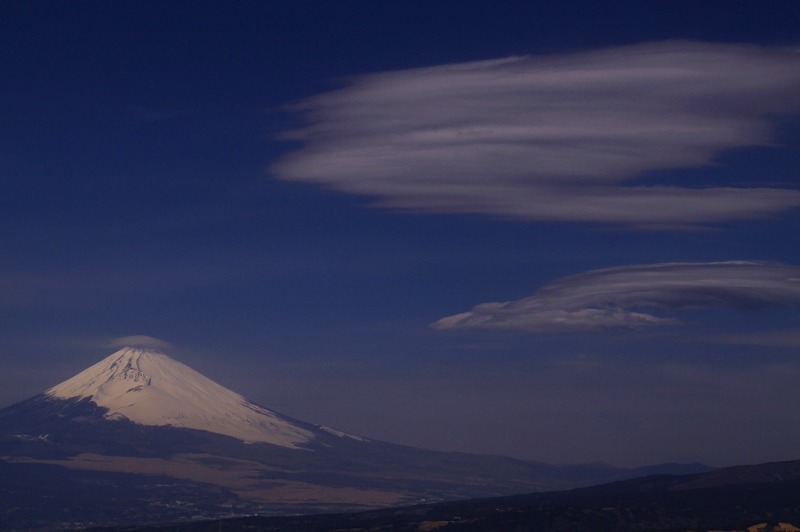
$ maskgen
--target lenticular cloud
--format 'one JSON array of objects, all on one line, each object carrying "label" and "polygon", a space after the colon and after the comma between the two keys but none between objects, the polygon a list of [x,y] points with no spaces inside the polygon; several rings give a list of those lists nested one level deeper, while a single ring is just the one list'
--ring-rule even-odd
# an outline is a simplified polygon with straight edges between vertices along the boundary
[{"label": "lenticular cloud", "polygon": [[281,179],[315,183],[341,191],[375,197],[381,206],[429,212],[479,213],[530,220],[593,221],[648,225],[717,222],[762,216],[800,205],[800,191],[764,188],[673,186],[647,186],[628,182],[650,171],[709,165],[720,152],[734,148],[769,144],[773,115],[800,109],[800,54],[741,45],[725,45],[690,42],[663,42],[552,56],[520,57],[357,76],[344,88],[307,99],[295,108],[309,124],[285,136],[304,142],[304,147],[278,161],[271,170]]},{"label": "lenticular cloud", "polygon": [[706,263],[667,263],[602,269],[560,279],[544,287],[536,295],[513,301],[478,304],[469,311],[440,319],[431,325],[434,329],[471,329],[514,330],[534,332],[581,331],[600,331],[612,329],[629,329],[680,323],[671,314],[709,308],[751,309],[800,301],[800,268],[777,263],[741,261]]}]

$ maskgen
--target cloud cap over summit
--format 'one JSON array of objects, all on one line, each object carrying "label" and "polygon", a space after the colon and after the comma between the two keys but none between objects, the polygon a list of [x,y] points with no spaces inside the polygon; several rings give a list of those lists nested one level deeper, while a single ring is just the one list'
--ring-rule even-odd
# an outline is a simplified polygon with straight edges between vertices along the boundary
[{"label": "cloud cap over summit", "polygon": [[113,338],[108,344],[109,347],[118,347],[116,348],[130,347],[149,348],[158,350],[170,348],[171,344],[164,340],[150,336],[144,335],[132,335],[130,336],[126,336]]}]

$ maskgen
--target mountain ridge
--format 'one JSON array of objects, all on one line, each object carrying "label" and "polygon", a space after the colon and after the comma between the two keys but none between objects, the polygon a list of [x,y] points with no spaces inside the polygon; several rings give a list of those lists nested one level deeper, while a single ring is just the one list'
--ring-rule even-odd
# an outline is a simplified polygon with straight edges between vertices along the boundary
[{"label": "mountain ridge", "polygon": [[[573,488],[638,476],[639,469],[598,465],[556,465],[497,456],[427,450],[374,440],[298,420],[254,404],[158,351],[126,347],[40,394],[0,410],[0,468],[8,473],[0,481],[0,496],[19,502],[0,521],[0,527],[36,528],[80,517],[82,525],[137,523],[144,511],[152,521],[244,514],[308,513],[353,510]],[[65,513],[55,501],[64,501],[64,508],[77,507],[73,495],[98,482],[109,489],[95,493],[96,501],[81,500],[80,512]],[[48,486],[47,496],[32,488],[27,478],[38,478],[43,470],[59,481]],[[677,467],[694,471],[710,469],[701,465],[666,465],[654,471],[672,472]],[[184,493],[193,489],[204,494],[199,505],[189,505]],[[259,442],[248,436],[254,431],[268,431]],[[244,424],[250,432],[244,434],[236,424]],[[268,432],[275,427],[283,431],[276,436]],[[303,435],[303,441],[285,437]]]}]

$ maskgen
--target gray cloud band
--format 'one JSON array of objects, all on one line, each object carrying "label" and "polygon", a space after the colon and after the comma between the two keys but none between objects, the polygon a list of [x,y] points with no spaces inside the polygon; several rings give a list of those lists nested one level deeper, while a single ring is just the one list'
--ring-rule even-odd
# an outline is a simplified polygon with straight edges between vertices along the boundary
[{"label": "gray cloud band", "polygon": [[670,263],[613,268],[593,271],[561,279],[542,288],[536,295],[514,301],[479,304],[469,311],[440,319],[431,325],[434,329],[470,329],[515,330],[535,332],[582,331],[635,328],[679,323],[670,313],[711,308],[725,308],[746,309],[800,302],[800,268],[776,263],[731,261],[711,263]]},{"label": "gray cloud band", "polygon": [[[705,166],[724,150],[770,143],[771,116],[800,109],[800,54],[742,45],[721,45],[679,41],[646,44],[556,56],[521,57],[375,74],[355,78],[343,89],[310,98],[295,107],[309,123],[285,136],[304,142],[304,147],[278,161],[271,169],[281,179],[315,183],[341,191],[374,197],[381,206],[429,212],[477,213],[533,220],[591,221],[648,225],[717,222],[762,216],[800,205],[799,190],[769,188],[647,186],[625,183],[650,171]],[[751,176],[768,181],[771,176]]]}]

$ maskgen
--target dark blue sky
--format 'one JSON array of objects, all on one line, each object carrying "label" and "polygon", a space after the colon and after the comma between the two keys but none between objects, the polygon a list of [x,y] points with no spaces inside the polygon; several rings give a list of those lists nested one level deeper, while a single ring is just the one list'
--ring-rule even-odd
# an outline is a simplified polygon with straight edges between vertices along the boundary
[{"label": "dark blue sky", "polygon": [[14,403],[59,382],[112,352],[123,336],[147,335],[172,345],[165,352],[271,409],[365,436],[431,448],[495,453],[551,462],[605,461],[632,465],[675,460],[727,464],[798,458],[800,396],[800,251],[800,3],[786,2],[303,2],[4,2],[0,9],[0,365],[5,376],[0,405]]}]

